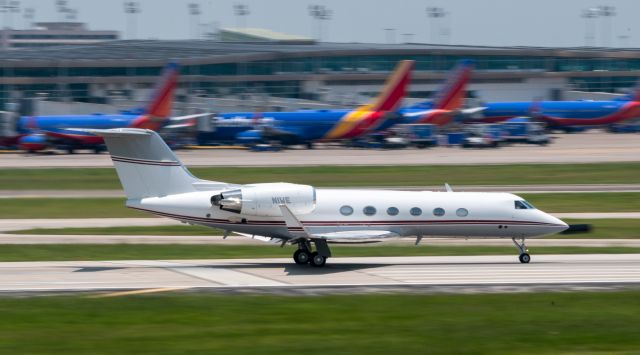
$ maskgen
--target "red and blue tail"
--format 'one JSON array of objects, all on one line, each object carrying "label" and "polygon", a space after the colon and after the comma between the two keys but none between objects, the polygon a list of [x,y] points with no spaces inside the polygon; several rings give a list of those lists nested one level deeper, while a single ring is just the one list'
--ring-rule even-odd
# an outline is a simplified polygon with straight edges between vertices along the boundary
[{"label": "red and blue tail", "polygon": [[440,91],[438,91],[433,102],[433,109],[454,110],[458,109],[463,106],[466,95],[466,88],[472,74],[474,65],[472,60],[462,60],[457,66],[449,77]]},{"label": "red and blue tail", "polygon": [[463,106],[466,93],[466,88],[470,80],[474,67],[473,61],[469,60],[462,60],[447,78],[441,89],[437,92],[432,101],[423,102],[410,107],[410,108],[423,109],[457,110]]},{"label": "red and blue tail", "polygon": [[178,85],[179,67],[178,63],[168,63],[165,67],[164,71],[156,85],[142,116],[141,116],[132,123],[131,127],[136,128],[142,128],[155,130],[159,130],[171,115],[172,111],[175,91]]}]

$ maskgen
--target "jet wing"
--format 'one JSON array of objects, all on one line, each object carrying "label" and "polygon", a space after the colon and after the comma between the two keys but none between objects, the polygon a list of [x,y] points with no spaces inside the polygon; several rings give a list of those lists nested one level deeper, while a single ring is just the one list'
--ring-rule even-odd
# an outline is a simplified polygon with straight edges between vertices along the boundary
[{"label": "jet wing", "polygon": [[264,242],[276,244],[282,244],[282,242],[286,239],[275,238],[262,236],[243,233],[235,232],[232,233],[248,238]]},{"label": "jet wing", "polygon": [[196,119],[202,117],[206,117],[213,116],[213,113],[202,113],[198,114],[194,114],[182,116],[173,117],[169,118],[168,123],[163,129],[172,129],[188,127],[192,127],[196,125]]},{"label": "jet wing", "polygon": [[397,233],[385,230],[364,230],[346,231],[323,233],[311,233],[306,226],[304,226],[286,205],[280,205],[280,209],[282,213],[289,232],[298,238],[320,239],[335,240],[362,240],[397,237],[399,236]]},{"label": "jet wing", "polygon": [[311,234],[312,238],[326,239],[331,241],[348,240],[363,240],[374,239],[389,238],[400,237],[397,233],[385,230],[355,230],[353,231],[344,231],[328,233],[317,233]]}]

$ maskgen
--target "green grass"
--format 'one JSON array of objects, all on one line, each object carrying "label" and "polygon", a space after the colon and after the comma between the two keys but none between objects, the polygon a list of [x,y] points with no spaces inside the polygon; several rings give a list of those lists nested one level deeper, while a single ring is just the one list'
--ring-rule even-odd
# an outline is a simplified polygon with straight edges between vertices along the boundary
[{"label": "green grass", "polygon": [[637,353],[640,349],[639,325],[640,321],[640,291],[591,292],[457,295],[343,295],[304,297],[253,295],[176,294],[133,296],[116,298],[87,298],[68,296],[0,299],[0,352],[5,354],[38,353],[69,354],[80,353],[103,354],[340,354],[446,354],[457,353],[492,354],[542,354]]},{"label": "green grass", "polygon": [[[10,232],[14,234],[41,235],[155,235],[188,236],[203,236],[220,235],[224,232],[220,230],[199,226],[176,225],[178,226],[128,227],[109,227],[87,228],[40,228]],[[640,238],[640,219],[595,219],[591,220],[577,219],[568,219],[564,221],[570,224],[590,224],[594,228],[588,233],[583,233],[568,235],[559,234],[552,237],[554,238],[588,238],[613,239],[611,238],[633,239]]]},{"label": "green grass", "polygon": [[[86,218],[148,217],[152,215],[125,208],[123,198],[7,198],[0,200],[0,218]],[[547,194],[522,194],[521,196],[527,199],[543,211],[552,213],[567,212],[631,212],[640,211],[640,193],[627,193],[613,192],[611,193],[569,193]]]},{"label": "green grass", "polygon": [[[276,182],[282,181],[320,186],[350,187],[357,186],[413,186],[440,185],[447,182],[453,185],[559,184],[604,184],[639,183],[640,163],[600,163],[596,164],[545,164],[483,165],[425,166],[334,166],[312,167],[226,167],[222,169],[215,167],[189,169],[199,178],[239,183]],[[54,169],[44,168],[42,169],[0,169],[0,188],[6,190],[59,189],[121,189],[114,168],[78,168]]]},{"label": "green grass", "polygon": [[520,194],[518,195],[526,199],[538,208],[546,212],[554,213],[575,212],[636,212],[640,211],[640,193],[634,192],[604,192],[600,193],[561,193],[539,194]]},{"label": "green grass", "polygon": [[[17,261],[78,261],[111,260],[196,259],[262,258],[282,257],[290,258],[295,248],[291,246],[281,248],[275,245],[183,245],[111,244],[27,244],[17,245],[3,245],[0,249],[0,262]],[[394,256],[489,255],[513,255],[515,263],[517,259],[517,249],[512,246],[499,247],[491,246],[432,246],[425,242],[419,246],[404,246],[383,244],[379,245],[365,245],[331,246],[334,257]],[[532,256],[543,254],[572,254],[605,253],[613,254],[628,253],[640,253],[640,248],[624,247],[530,247]]]},{"label": "green grass", "polygon": [[0,199],[0,217],[5,219],[10,218],[14,219],[19,218],[108,218],[131,217],[153,217],[153,215],[135,210],[126,208],[124,198],[72,198],[68,199],[64,198],[8,198],[6,199]]}]

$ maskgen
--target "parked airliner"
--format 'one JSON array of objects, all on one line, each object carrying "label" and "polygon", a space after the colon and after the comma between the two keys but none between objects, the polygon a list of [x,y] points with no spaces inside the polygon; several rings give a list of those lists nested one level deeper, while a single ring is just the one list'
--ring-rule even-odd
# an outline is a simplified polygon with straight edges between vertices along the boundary
[{"label": "parked airliner", "polygon": [[232,232],[266,241],[298,245],[293,257],[296,263],[322,267],[331,255],[329,243],[336,241],[363,241],[373,239],[416,236],[416,245],[423,237],[440,236],[468,238],[481,237],[496,237],[511,238],[520,252],[519,260],[526,264],[531,260],[525,245],[525,238],[544,236],[562,231],[569,227],[564,222],[535,208],[521,197],[507,193],[453,192],[447,184],[447,192],[426,192],[354,189],[317,189],[311,186],[287,183],[261,183],[242,185],[198,179],[191,174],[155,131],[132,128],[102,130],[88,129],[86,131],[103,137],[126,195],[128,207],[181,221],[225,230],[225,237]]}]

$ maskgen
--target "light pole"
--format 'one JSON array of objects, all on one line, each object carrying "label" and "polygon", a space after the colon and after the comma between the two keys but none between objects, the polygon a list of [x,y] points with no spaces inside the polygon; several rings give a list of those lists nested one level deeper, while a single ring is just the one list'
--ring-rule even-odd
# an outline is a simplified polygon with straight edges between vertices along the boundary
[{"label": "light pole", "polygon": [[189,13],[191,17],[192,27],[192,35],[195,39],[200,37],[199,33],[200,25],[199,18],[202,12],[199,3],[189,3],[188,6]]},{"label": "light pole", "polygon": [[587,8],[582,11],[581,17],[585,19],[585,46],[589,47],[590,45],[591,47],[595,46],[595,20],[598,16],[600,10],[596,8]]},{"label": "light pole", "polygon": [[246,21],[244,17],[249,15],[250,11],[248,5],[244,4],[236,4],[232,7],[234,8],[234,12],[237,18],[238,28],[246,28]]},{"label": "light pole", "polygon": [[20,12],[20,2],[17,0],[3,0],[0,4],[0,11],[4,13],[4,22],[6,28],[12,28],[12,14]]},{"label": "light pole", "polygon": [[64,20],[65,14],[67,12],[68,8],[68,1],[66,0],[56,0],[56,9],[59,15],[59,20],[62,21]]},{"label": "light pole", "polygon": [[614,6],[602,5],[598,7],[599,12],[599,16],[602,17],[603,47],[607,47],[611,46],[612,19],[616,14],[616,10]]},{"label": "light pole", "polygon": [[384,31],[385,31],[386,39],[386,43],[389,44],[395,44],[395,33],[396,29],[394,28],[385,28]]},{"label": "light pole", "polygon": [[316,21],[316,38],[319,43],[322,39],[322,21],[327,21],[331,19],[332,15],[332,11],[325,6],[321,5],[311,5],[308,7],[309,15]]},{"label": "light pole", "polygon": [[427,17],[430,18],[431,28],[431,43],[439,43],[439,35],[446,34],[442,31],[440,20],[444,18],[447,14],[444,8],[438,7],[427,7],[426,9]]},{"label": "light pole", "polygon": [[140,4],[136,1],[125,1],[124,6],[125,16],[128,17],[127,26],[127,31],[129,39],[134,39],[136,36],[136,15],[141,12]]},{"label": "light pole", "polygon": [[35,17],[35,9],[33,8],[26,8],[23,13],[23,17],[25,21],[25,28],[31,28],[33,25],[33,21]]}]

